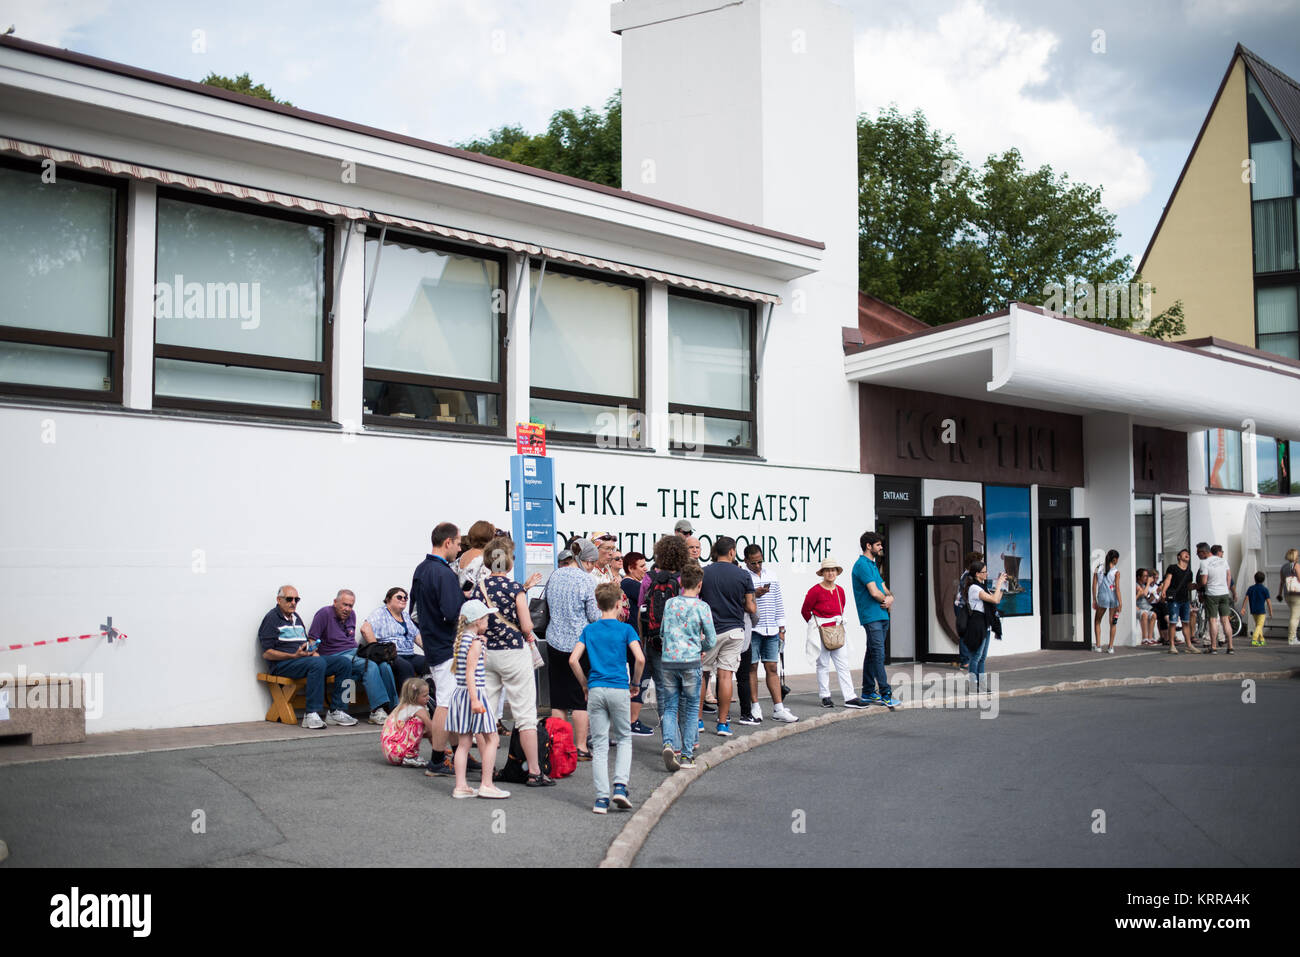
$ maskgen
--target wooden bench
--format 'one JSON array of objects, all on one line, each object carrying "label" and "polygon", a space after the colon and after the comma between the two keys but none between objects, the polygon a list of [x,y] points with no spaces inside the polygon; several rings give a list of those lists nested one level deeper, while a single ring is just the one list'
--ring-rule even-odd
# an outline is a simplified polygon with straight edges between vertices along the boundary
[{"label": "wooden bench", "polygon": [[[259,673],[256,679],[266,683],[271,694],[271,705],[266,714],[265,721],[298,724],[297,708],[305,709],[305,694],[306,678],[294,678],[266,673]],[[354,705],[361,705],[365,701],[367,714],[369,710],[364,684],[357,680],[355,687],[358,697]],[[335,675],[326,675],[327,688],[333,684]]]}]

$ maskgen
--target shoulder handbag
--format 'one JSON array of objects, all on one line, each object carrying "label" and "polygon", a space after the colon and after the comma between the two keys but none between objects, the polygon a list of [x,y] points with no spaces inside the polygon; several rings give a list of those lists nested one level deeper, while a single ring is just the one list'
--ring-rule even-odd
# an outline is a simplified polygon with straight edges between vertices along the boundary
[{"label": "shoulder handbag", "polygon": [[476,585],[486,603],[496,614],[497,619],[504,625],[521,636],[531,651],[532,662],[534,670],[541,668],[545,665],[545,660],[538,651],[535,644],[527,641],[527,637],[522,630],[504,616],[488,593],[483,580]]},{"label": "shoulder handbag", "polygon": [[1285,581],[1286,594],[1300,594],[1300,577],[1297,577],[1296,572],[1297,565],[1293,563],[1290,572]]},{"label": "shoulder handbag", "polygon": [[823,646],[828,651],[839,650],[845,643],[846,638],[843,622],[843,595],[836,586],[840,597],[840,614],[834,624],[830,625],[818,624],[819,635]]},{"label": "shoulder handbag", "polygon": [[529,602],[529,613],[532,621],[535,635],[544,639],[546,630],[549,624],[549,609],[546,597],[546,589],[549,584],[549,579],[546,587],[544,585],[542,594]]}]

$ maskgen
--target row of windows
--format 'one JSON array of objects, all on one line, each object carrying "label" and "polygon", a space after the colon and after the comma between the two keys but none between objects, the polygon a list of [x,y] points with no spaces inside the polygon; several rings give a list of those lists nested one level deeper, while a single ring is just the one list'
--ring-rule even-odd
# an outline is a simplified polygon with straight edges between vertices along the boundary
[{"label": "row of windows", "polygon": [[[1242,460],[1242,432],[1225,429],[1211,429],[1206,432],[1206,487],[1213,490],[1244,491]],[[1287,495],[1300,488],[1292,481],[1292,442],[1257,435],[1254,442],[1256,465],[1256,489],[1259,494],[1274,494]]]},{"label": "row of windows", "polygon": [[[155,406],[323,419],[329,416],[334,274],[333,225],[311,217],[160,188],[157,203],[154,363]],[[9,394],[121,402],[126,187],[121,182],[61,170],[57,184],[44,182],[32,166],[0,164],[0,314],[0,389]],[[461,432],[503,434],[508,323],[505,255],[389,231],[365,240],[364,422]],[[546,262],[531,269],[530,413],[559,439],[608,436],[645,443],[645,284]],[[672,438],[705,449],[752,454],[755,449],[755,307],[673,291],[668,301],[668,408],[695,427]]]},{"label": "row of windows", "polygon": [[1250,157],[1252,165],[1251,189],[1256,307],[1256,344],[1259,349],[1300,360],[1300,285],[1293,276],[1299,267],[1297,227],[1300,223],[1300,144],[1294,143],[1253,77],[1247,74],[1247,121]]}]

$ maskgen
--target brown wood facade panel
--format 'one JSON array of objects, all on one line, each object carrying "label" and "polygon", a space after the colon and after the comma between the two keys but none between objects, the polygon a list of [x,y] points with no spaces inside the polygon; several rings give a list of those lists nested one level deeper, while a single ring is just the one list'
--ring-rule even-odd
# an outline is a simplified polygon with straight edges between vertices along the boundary
[{"label": "brown wood facade panel", "polygon": [[1186,433],[1159,428],[1133,425],[1133,485],[1135,494],[1189,494],[1189,483]]},{"label": "brown wood facade panel", "polygon": [[1077,416],[881,386],[860,385],[860,470],[864,473],[1001,484],[1041,484],[1062,487],[1081,487],[1084,483],[1082,419]]}]

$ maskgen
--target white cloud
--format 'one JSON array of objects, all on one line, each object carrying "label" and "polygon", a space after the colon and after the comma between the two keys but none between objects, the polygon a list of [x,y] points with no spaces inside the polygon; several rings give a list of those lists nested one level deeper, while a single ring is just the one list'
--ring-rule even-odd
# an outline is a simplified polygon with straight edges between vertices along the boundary
[{"label": "white cloud", "polygon": [[[443,140],[484,133],[499,122],[518,122],[531,132],[540,129],[553,111],[564,107],[599,106],[620,84],[620,40],[609,31],[609,0],[575,0],[571,4],[547,6],[545,16],[537,17],[538,8],[521,0],[459,0],[434,4],[417,0],[378,0],[375,9],[380,36],[391,36],[395,45],[388,60],[395,68],[386,89],[404,102],[410,125],[424,135]],[[468,101],[493,107],[494,117],[456,120],[453,114]]]},{"label": "white cloud", "polygon": [[1153,181],[1148,165],[1120,131],[1062,95],[1043,91],[1051,58],[1061,40],[1049,30],[1027,30],[986,10],[980,0],[965,0],[930,26],[892,24],[869,28],[855,39],[858,109],[871,115],[894,101],[905,113],[920,108],[934,127],[953,136],[959,149],[977,166],[989,155],[1016,146],[1031,168],[1049,163],[1056,172],[1068,172],[1073,179],[1104,188],[1103,200],[1112,211],[1133,205],[1149,193]]},{"label": "white cloud", "polygon": [[0,0],[0,33],[12,25],[16,27],[15,35],[20,38],[40,43],[58,46],[66,46],[72,34],[108,12],[112,0],[44,0],[37,2],[30,0]]}]

